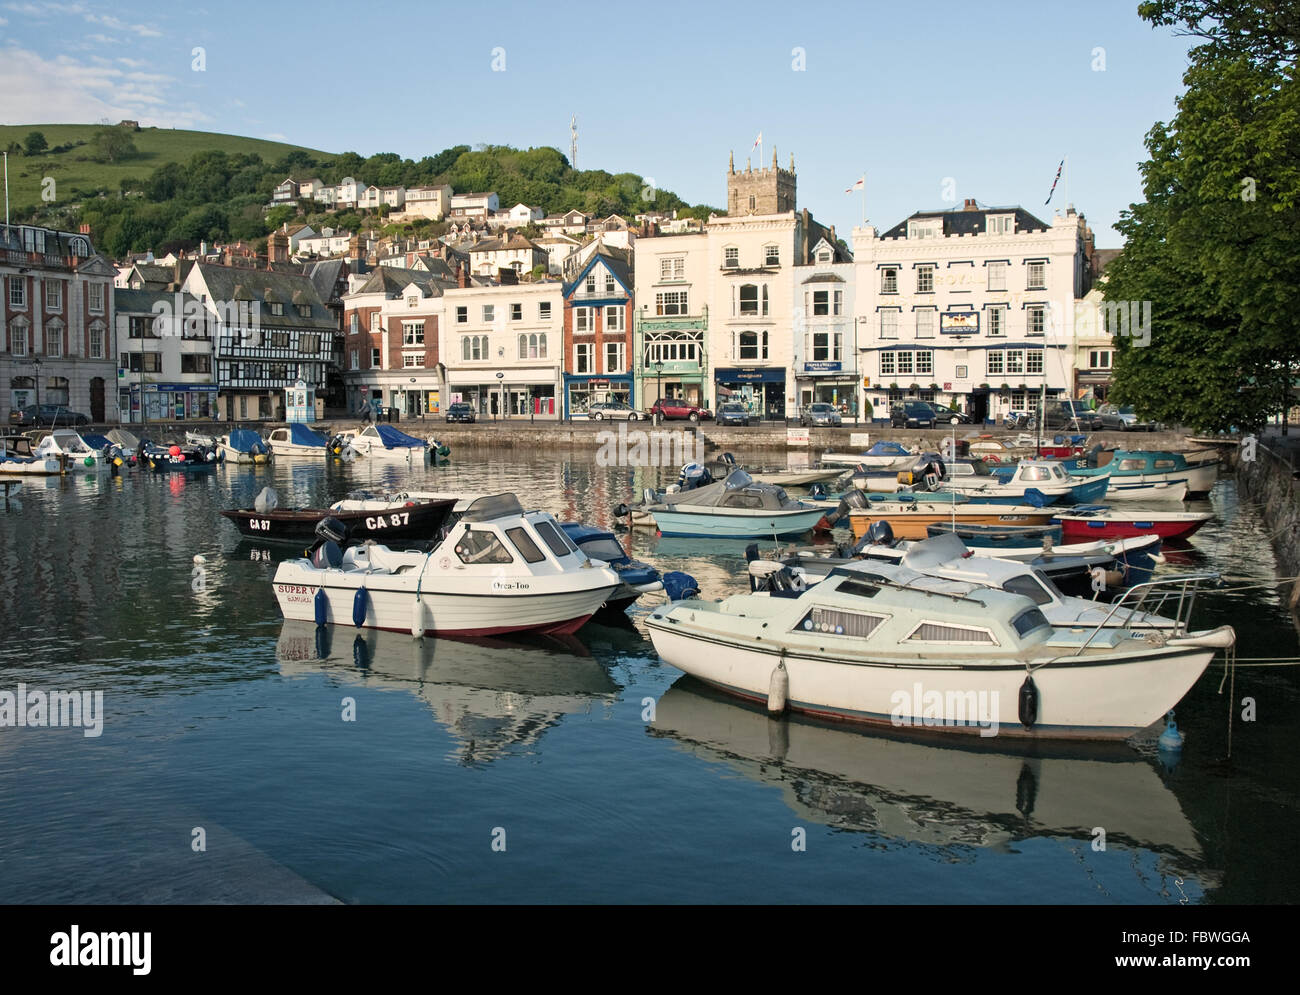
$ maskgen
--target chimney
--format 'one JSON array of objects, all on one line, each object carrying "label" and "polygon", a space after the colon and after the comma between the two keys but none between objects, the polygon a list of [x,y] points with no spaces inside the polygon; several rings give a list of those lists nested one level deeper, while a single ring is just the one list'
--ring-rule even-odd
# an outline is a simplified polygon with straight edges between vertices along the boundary
[{"label": "chimney", "polygon": [[468,276],[463,263],[457,262],[457,286],[460,288],[468,288]]},{"label": "chimney", "polygon": [[964,202],[963,211],[974,211],[978,210],[976,200],[972,198],[966,198]]}]

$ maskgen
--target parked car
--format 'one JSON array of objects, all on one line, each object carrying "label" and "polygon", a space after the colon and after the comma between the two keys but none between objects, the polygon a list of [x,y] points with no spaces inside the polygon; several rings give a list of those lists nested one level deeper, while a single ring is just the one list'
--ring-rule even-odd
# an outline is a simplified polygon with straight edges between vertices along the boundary
[{"label": "parked car", "polygon": [[832,404],[824,402],[815,402],[805,407],[800,413],[800,424],[804,426],[842,426],[842,418],[839,412]]},{"label": "parked car", "polygon": [[934,410],[937,423],[956,425],[973,423],[972,418],[965,413],[942,405],[931,404],[930,407]]},{"label": "parked car", "polygon": [[1134,407],[1129,406],[1103,405],[1097,412],[1102,428],[1106,430],[1125,431],[1152,431],[1156,428],[1155,423],[1148,421],[1141,421],[1136,414]]},{"label": "parked car", "polygon": [[624,419],[630,421],[635,421],[642,417],[640,412],[621,401],[609,401],[605,402],[596,402],[589,405],[587,411],[590,419],[598,421],[607,419],[612,420]]},{"label": "parked car", "polygon": [[933,428],[936,423],[935,409],[928,403],[920,401],[895,402],[890,408],[890,426],[896,428]]},{"label": "parked car", "polygon": [[655,402],[650,411],[651,415],[659,415],[662,420],[676,420],[685,419],[695,422],[712,419],[713,415],[709,410],[698,406],[682,399],[663,398]]},{"label": "parked car", "polygon": [[11,409],[9,419],[12,424],[27,426],[77,426],[90,424],[90,419],[87,415],[69,410],[61,405],[45,404],[38,405],[33,404],[19,409]]},{"label": "parked car", "polygon": [[750,414],[748,409],[744,404],[737,402],[728,402],[719,406],[716,417],[717,425],[740,425],[748,427],[750,423]]},{"label": "parked car", "polygon": [[1091,409],[1082,401],[1067,400],[1048,403],[1043,424],[1046,429],[1062,428],[1089,431],[1101,428],[1101,420],[1097,412]]},{"label": "parked car", "polygon": [[446,412],[445,419],[446,423],[457,422],[463,422],[474,423],[476,420],[476,415],[471,405],[465,402],[455,402],[448,407]]}]

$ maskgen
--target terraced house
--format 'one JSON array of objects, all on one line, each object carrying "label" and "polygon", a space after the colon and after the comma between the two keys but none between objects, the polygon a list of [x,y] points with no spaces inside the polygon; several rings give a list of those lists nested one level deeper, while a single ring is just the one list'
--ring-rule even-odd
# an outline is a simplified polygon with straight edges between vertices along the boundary
[{"label": "terraced house", "polygon": [[445,406],[445,368],[441,362],[439,338],[445,311],[444,292],[457,284],[427,270],[382,266],[376,268],[354,292],[344,295],[344,375],[348,411],[357,412],[366,404],[392,409],[401,417],[412,418],[439,414]]},{"label": "terraced house", "polygon": [[591,402],[618,401],[633,405],[632,344],[633,280],[630,264],[633,255],[629,250],[600,246],[590,257],[572,281],[564,284],[564,417],[584,416]]},{"label": "terraced house", "polygon": [[36,403],[58,405],[89,416],[96,424],[117,420],[116,363],[112,338],[112,324],[115,266],[94,251],[88,232],[67,232],[26,225],[0,226],[0,287],[4,292],[0,309],[0,400],[4,413]]},{"label": "terraced house", "polygon": [[301,378],[323,398],[327,392],[327,373],[334,354],[337,318],[320,297],[311,279],[300,273],[196,263],[186,276],[182,289],[199,300],[208,314],[214,343],[217,395],[216,416],[224,420],[282,420],[284,416],[284,390]]}]

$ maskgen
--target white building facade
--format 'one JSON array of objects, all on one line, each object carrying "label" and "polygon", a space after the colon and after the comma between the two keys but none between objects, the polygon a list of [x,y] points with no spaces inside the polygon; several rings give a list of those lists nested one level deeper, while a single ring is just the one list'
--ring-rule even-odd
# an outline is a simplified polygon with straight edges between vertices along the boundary
[{"label": "white building facade", "polygon": [[1018,207],[989,208],[968,199],[961,209],[918,213],[883,233],[870,226],[854,229],[857,335],[864,398],[873,406],[875,418],[887,418],[891,403],[914,397],[962,409],[979,422],[995,422],[1011,410],[1036,410],[1044,390],[1048,398],[1066,397],[1073,389],[1073,318],[1076,302],[1088,289],[1085,243],[1091,236],[1082,217],[1070,209],[1047,224]]}]

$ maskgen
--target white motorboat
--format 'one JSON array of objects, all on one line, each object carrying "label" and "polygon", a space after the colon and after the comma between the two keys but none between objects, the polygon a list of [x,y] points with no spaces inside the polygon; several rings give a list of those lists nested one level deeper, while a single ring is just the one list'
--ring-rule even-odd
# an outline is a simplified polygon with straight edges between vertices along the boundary
[{"label": "white motorboat", "polygon": [[322,458],[328,451],[328,439],[301,423],[295,423],[285,427],[273,429],[267,437],[267,442],[274,458],[291,457]]},{"label": "white motorboat", "polygon": [[375,425],[371,424],[360,430],[345,430],[337,433],[330,443],[331,454],[347,461],[357,458],[411,461],[424,461],[428,445],[426,441],[403,433],[387,424]]},{"label": "white motorboat", "polygon": [[714,602],[684,600],[657,609],[645,620],[657,652],[668,663],[731,694],[766,702],[770,712],[790,710],[911,730],[1047,738],[1124,739],[1147,728],[1180,701],[1205,670],[1217,650],[1236,643],[1231,626],[1197,633],[1187,632],[1185,600],[1173,631],[1138,630],[1129,626],[1055,627],[1029,597],[985,587],[950,594],[899,585],[879,576],[843,568],[802,592],[753,592]]},{"label": "white motorboat", "polygon": [[824,452],[820,459],[822,466],[849,468],[864,466],[872,470],[902,469],[910,465],[917,451],[897,442],[887,441],[879,441],[862,453]]},{"label": "white motorboat", "polygon": [[0,474],[11,476],[48,476],[59,475],[65,472],[65,463],[63,459],[50,456],[37,456],[28,437],[21,434],[0,435]]},{"label": "white motorboat", "polygon": [[[719,538],[759,538],[800,535],[812,529],[823,517],[824,508],[814,503],[791,500],[780,486],[756,483],[745,470],[736,467],[724,479],[686,490],[668,490],[634,510],[649,514],[662,535]],[[631,510],[621,505],[614,512],[621,518]]]},{"label": "white motorboat", "polygon": [[601,561],[588,560],[565,535],[551,515],[539,511],[525,512],[512,493],[477,499],[464,512],[443,541],[429,552],[401,552],[370,542],[341,551],[335,542],[326,541],[314,550],[312,558],[281,562],[273,586],[285,618],[432,635],[486,636],[514,632],[572,633],[606,603],[622,582],[617,573]]},{"label": "white motorboat", "polygon": [[44,435],[35,446],[34,455],[40,459],[53,459],[65,461],[69,468],[82,468],[104,470],[110,466],[109,461],[104,458],[103,448],[92,447],[76,429],[55,429]]},{"label": "white motorboat", "polygon": [[1162,501],[1183,502],[1189,492],[1187,480],[1167,481],[1155,481],[1127,480],[1121,477],[1111,476],[1105,496],[1108,501]]}]

